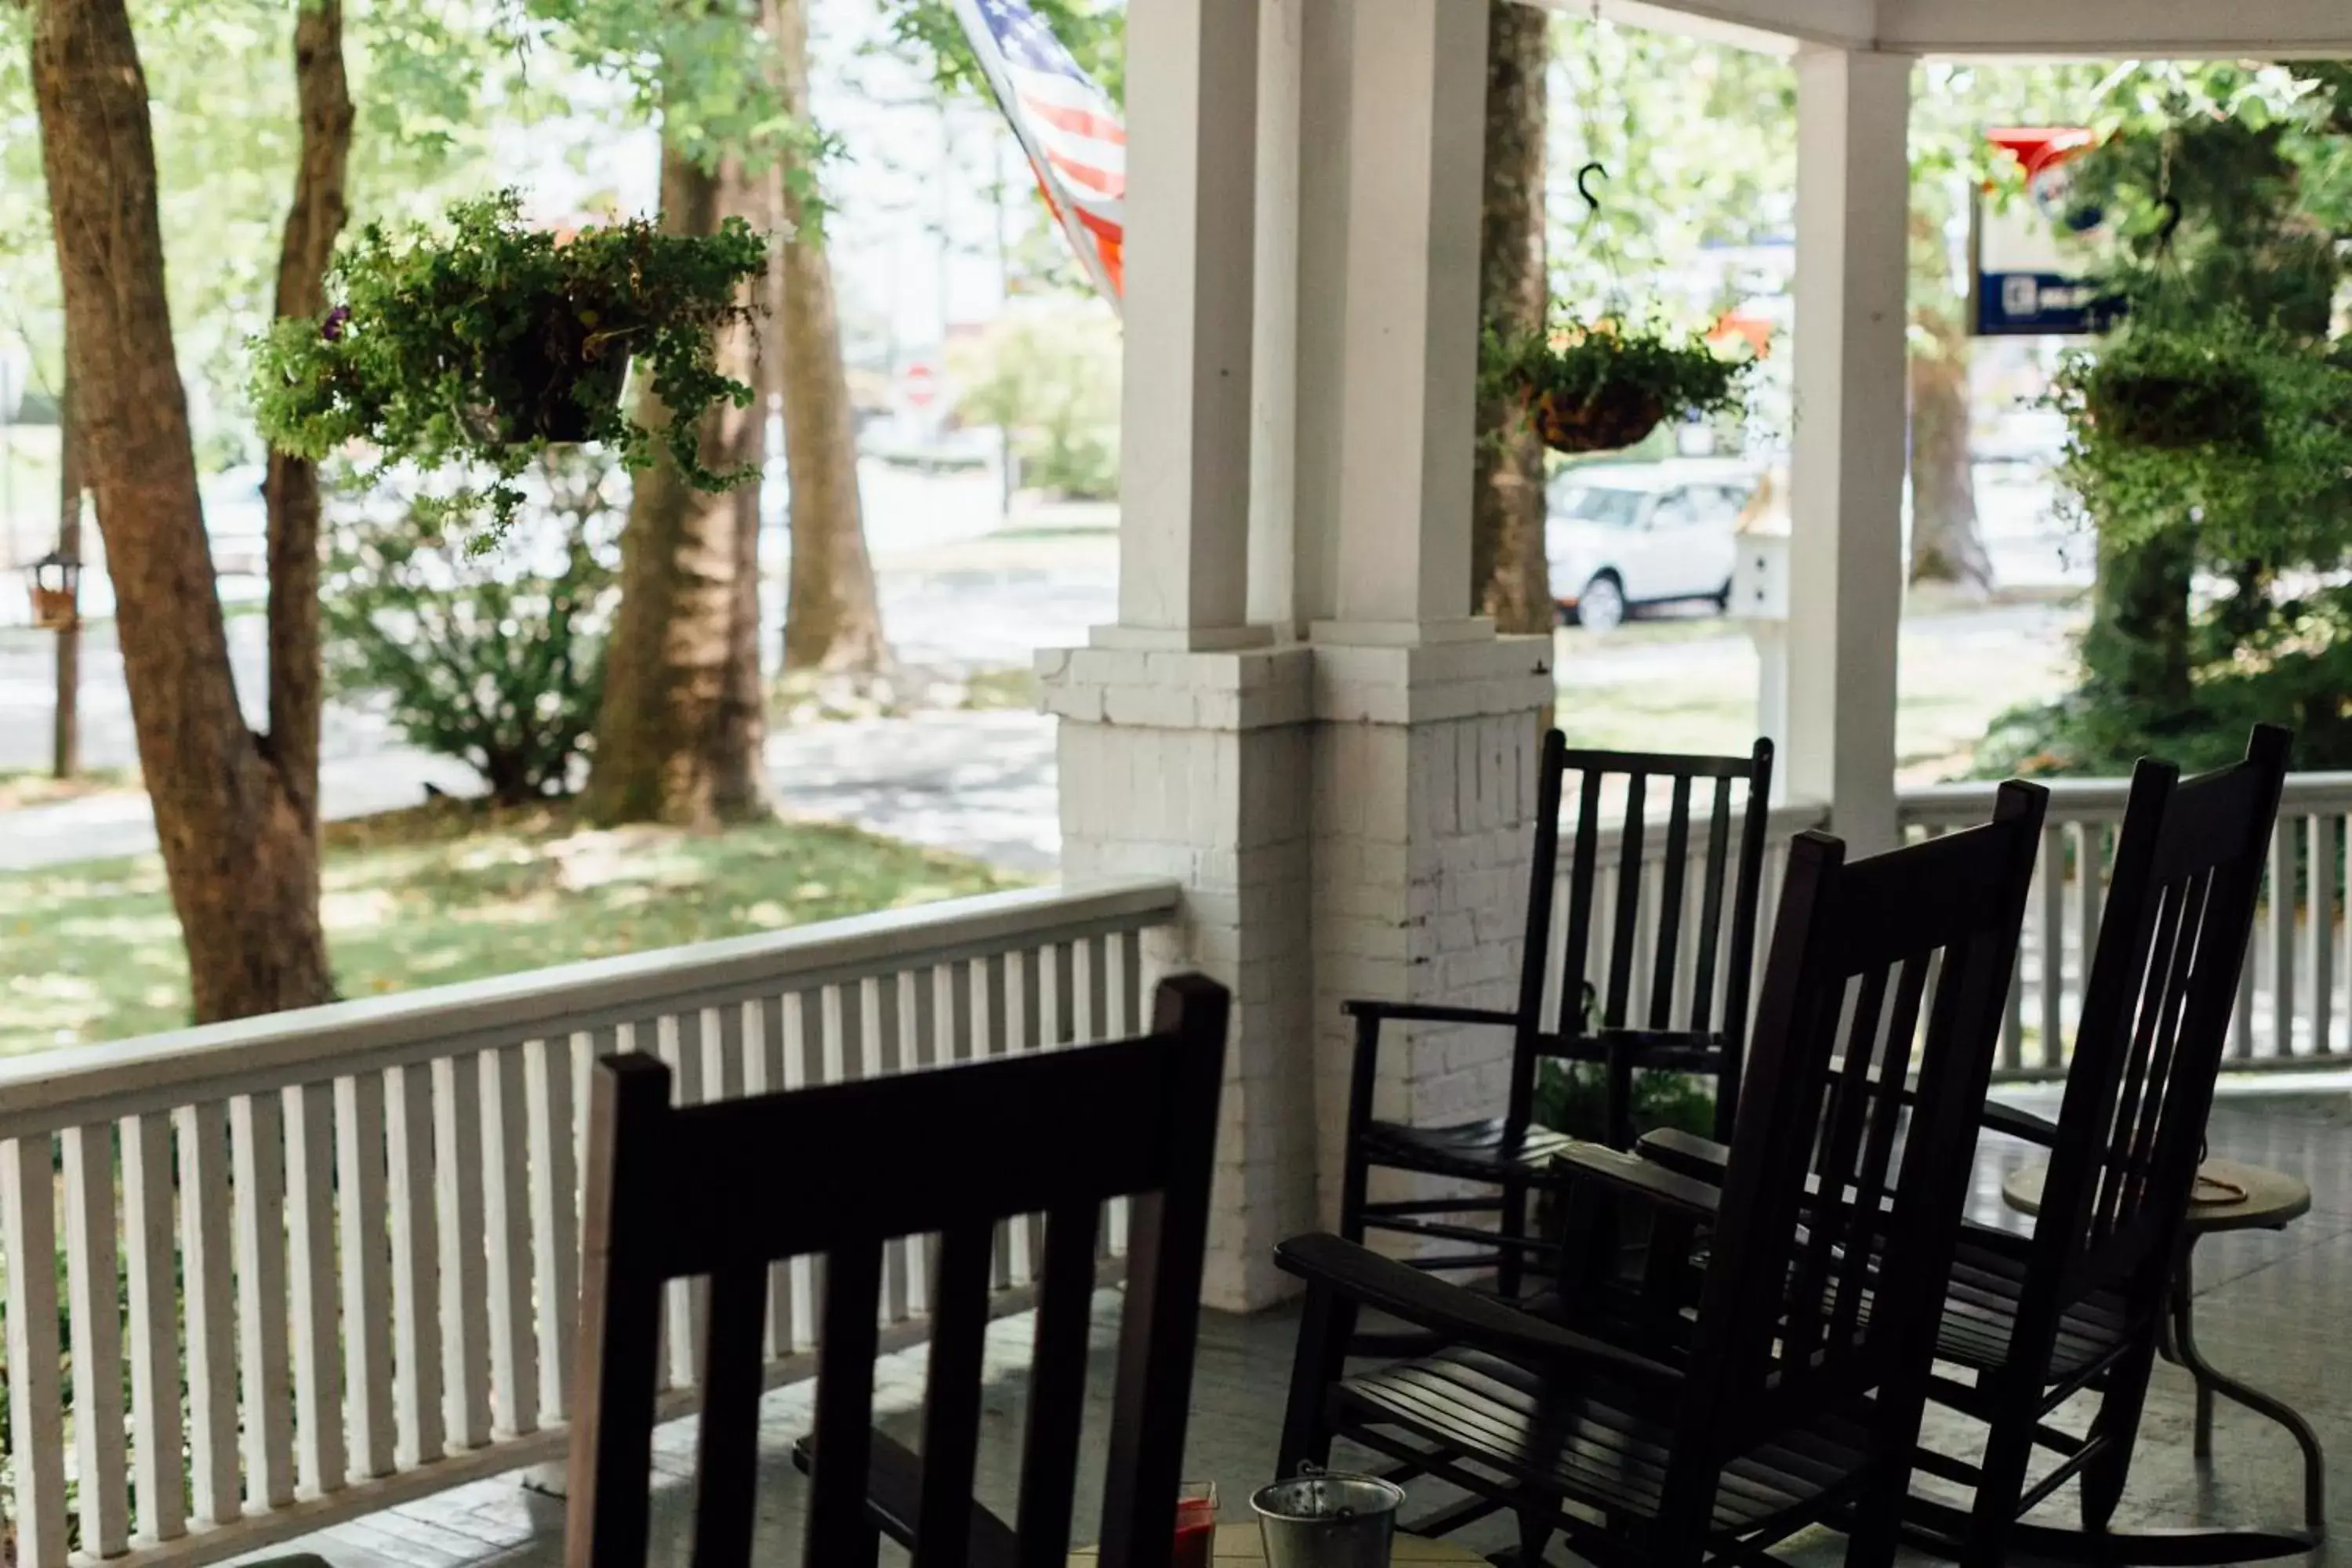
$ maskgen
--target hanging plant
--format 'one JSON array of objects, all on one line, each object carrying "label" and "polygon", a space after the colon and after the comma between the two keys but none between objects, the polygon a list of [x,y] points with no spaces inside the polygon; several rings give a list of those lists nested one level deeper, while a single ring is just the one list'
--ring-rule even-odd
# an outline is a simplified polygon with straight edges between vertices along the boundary
[{"label": "hanging plant", "polygon": [[[673,236],[639,218],[562,235],[524,224],[515,192],[451,207],[447,233],[368,226],[337,260],[327,281],[333,306],[320,321],[282,320],[255,341],[251,394],[264,437],[285,453],[318,461],[358,441],[374,448],[377,471],[399,463],[486,469],[496,476],[485,498],[467,491],[441,504],[448,511],[487,499],[495,529],[502,529],[524,497],[514,481],[549,445],[604,443],[633,470],[652,463],[658,442],[690,484],[714,491],[754,479],[753,466],[714,470],[700,460],[700,416],[714,405],[749,405],[753,389],[717,370],[716,335],[750,319],[737,291],[765,269],[767,244],[742,218],[729,218],[714,237]],[[650,427],[625,412],[620,396],[633,360],[648,376],[667,419]]]},{"label": "hanging plant", "polygon": [[2252,322],[2237,310],[2203,312],[2147,310],[2094,349],[2068,353],[2047,399],[2067,419],[2069,433],[2060,475],[2074,510],[2112,540],[2130,544],[2175,527],[2194,526],[2203,547],[2224,558],[2275,559],[2284,552],[2333,555],[2352,522],[2352,362],[2340,344],[2312,344]]},{"label": "hanging plant", "polygon": [[1564,453],[1581,454],[1621,449],[1640,443],[1663,421],[1724,413],[1742,405],[1752,357],[1727,358],[1695,334],[1677,332],[1660,324],[1605,322],[1506,336],[1488,327],[1482,341],[1482,394],[1515,397],[1525,409],[1530,426],[1549,447]]}]

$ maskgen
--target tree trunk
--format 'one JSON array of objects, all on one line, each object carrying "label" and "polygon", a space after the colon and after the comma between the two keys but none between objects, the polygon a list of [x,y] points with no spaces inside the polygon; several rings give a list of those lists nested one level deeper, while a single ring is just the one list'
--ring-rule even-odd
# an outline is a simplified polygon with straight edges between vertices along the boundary
[{"label": "tree trunk", "polygon": [[[779,367],[790,489],[791,559],[783,652],[784,669],[867,675],[884,670],[890,662],[872,566],[863,532],[855,427],[829,266],[823,240],[803,193],[807,170],[793,167],[789,153],[775,172],[785,237],[777,264],[777,312],[783,346]],[[762,9],[777,43],[784,110],[799,122],[809,119],[806,0],[767,0]]]},{"label": "tree trunk", "polygon": [[[622,596],[607,650],[605,683],[591,778],[591,807],[601,821],[658,821],[698,826],[756,816],[767,808],[763,762],[764,726],[758,656],[758,483],[714,493],[695,489],[663,454],[635,478],[629,518],[622,537]],[[710,235],[730,213],[765,222],[764,184],[747,178],[733,158],[710,173],[673,145],[664,147],[660,223],[668,233]],[[764,412],[757,400],[749,408],[718,407],[706,414],[700,436],[701,460],[712,468],[760,463],[764,447]],[[756,332],[748,325],[726,331],[719,344],[719,369],[754,385],[759,380]],[[668,417],[647,388],[642,395],[641,416],[651,425]]]},{"label": "tree trunk", "polygon": [[[272,451],[265,482],[268,525],[268,731],[265,749],[311,841],[310,898],[317,901],[320,746],[323,698],[320,598],[321,499],[316,465]],[[343,64],[341,0],[315,0],[298,8],[293,39],[300,137],[295,190],[284,227],[274,300],[276,316],[316,320],[325,312],[324,278],[348,213],[345,185],[354,115]]]},{"label": "tree trunk", "polygon": [[[1548,308],[1544,202],[1545,154],[1550,12],[1512,0],[1491,0],[1481,242],[1481,319],[1507,335],[1540,329]],[[1504,398],[1481,405],[1475,475],[1472,580],[1475,613],[1491,616],[1504,633],[1548,633],[1557,617],[1549,586],[1545,535],[1544,451],[1515,400]]]},{"label": "tree trunk", "polygon": [[[72,616],[56,634],[56,691],[53,716],[53,774],[60,780],[73,778],[79,771],[79,700],[81,630],[78,601]],[[59,518],[58,555],[72,568],[78,567],[82,558],[82,474],[74,426],[72,382],[69,369],[62,379],[58,402],[59,441]]]},{"label": "tree trunk", "polygon": [[172,342],[147,90],[124,0],[36,0],[33,22],[32,72],[68,331],[79,437],[118,605],[118,631],[139,752],[172,895],[188,952],[195,1018],[208,1022],[327,1001],[332,994],[318,910],[315,836],[281,772],[269,764],[240,713],[201,511],[184,394]]},{"label": "tree trunk", "polygon": [[1914,317],[1927,343],[1915,346],[1908,360],[1910,414],[1909,485],[1914,511],[1909,582],[1949,584],[1979,597],[1990,593],[1993,574],[1980,534],[1973,482],[1969,392],[1969,342],[1958,321],[1941,310],[1921,310]]}]

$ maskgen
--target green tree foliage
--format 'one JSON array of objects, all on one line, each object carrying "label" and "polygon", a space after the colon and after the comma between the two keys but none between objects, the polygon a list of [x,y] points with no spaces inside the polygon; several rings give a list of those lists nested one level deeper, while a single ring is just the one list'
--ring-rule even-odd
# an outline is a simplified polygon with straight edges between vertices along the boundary
[{"label": "green tree foliage", "polygon": [[957,411],[969,423],[1003,426],[1012,432],[1024,485],[1076,499],[1104,499],[1118,493],[1120,355],[1117,323],[1095,308],[1007,315],[960,353],[954,378],[964,389]]},{"label": "green tree foliage", "polygon": [[2099,537],[2100,581],[2077,689],[2057,705],[2007,714],[1980,759],[1987,768],[2116,772],[2151,750],[2197,767],[2236,755],[2247,723],[2268,719],[2299,730],[2298,766],[2352,766],[2352,589],[2334,580],[2352,548],[2352,349],[2330,333],[2345,268],[2332,235],[2352,207],[2352,135],[2344,68],[2225,67],[2156,68],[2117,78],[2116,136],[2085,163],[2080,188],[2116,216],[2125,236],[2112,280],[2132,310],[2114,338],[2070,362],[2056,395],[2073,426],[2063,476],[2080,517]]},{"label": "green tree foliage", "polygon": [[549,452],[537,471],[539,495],[494,552],[472,550],[462,534],[437,527],[444,511],[352,507],[332,534],[324,596],[330,689],[339,697],[384,700],[395,726],[415,746],[465,762],[497,801],[516,803],[569,792],[588,747],[604,686],[604,641],[618,593],[619,483],[611,459],[574,448]]},{"label": "green tree foliage", "polygon": [[[201,454],[217,463],[258,455],[245,401],[248,340],[269,324],[286,200],[292,187],[299,134],[289,43],[299,0],[150,0],[133,8],[152,108],[174,338],[191,387]],[[577,82],[560,61],[515,54],[509,40],[484,30],[482,12],[467,0],[346,0],[346,48],[358,120],[350,162],[350,195],[356,220],[422,218],[457,198],[484,194],[497,185],[496,122],[531,120],[576,97]],[[26,53],[25,13],[0,3],[0,334],[16,333],[31,346],[40,381],[54,390],[60,372],[60,304]]]}]

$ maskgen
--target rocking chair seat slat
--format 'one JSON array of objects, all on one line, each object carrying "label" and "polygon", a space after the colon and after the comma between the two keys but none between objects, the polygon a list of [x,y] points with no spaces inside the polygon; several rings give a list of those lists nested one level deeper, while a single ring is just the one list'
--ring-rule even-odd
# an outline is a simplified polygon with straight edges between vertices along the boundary
[{"label": "rocking chair seat slat", "polygon": [[1475,1181],[1525,1180],[1541,1185],[1551,1163],[1575,1142],[1566,1134],[1533,1124],[1515,1131],[1502,1117],[1440,1127],[1415,1127],[1382,1122],[1371,1122],[1364,1131],[1363,1146],[1379,1165]]},{"label": "rocking chair seat slat", "polygon": [[[1615,1394],[1599,1398],[1591,1382],[1563,1383],[1478,1351],[1455,1350],[1349,1379],[1338,1387],[1342,1431],[1358,1420],[1404,1429],[1467,1460],[1610,1513],[1644,1519],[1655,1518],[1674,1432],[1671,1406],[1650,1412],[1626,1408],[1636,1402]],[[1726,1464],[1714,1503],[1714,1530],[1745,1534],[1820,1504],[1826,1495],[1864,1470],[1869,1452],[1867,1434],[1850,1420],[1824,1414],[1804,1431],[1778,1433],[1773,1440]]]}]

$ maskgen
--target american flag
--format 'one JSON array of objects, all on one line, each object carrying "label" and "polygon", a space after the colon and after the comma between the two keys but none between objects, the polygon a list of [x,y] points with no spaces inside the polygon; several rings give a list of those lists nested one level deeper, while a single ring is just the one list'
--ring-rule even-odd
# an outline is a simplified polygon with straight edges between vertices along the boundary
[{"label": "american flag", "polygon": [[1116,309],[1123,293],[1123,208],[1127,135],[1116,108],[1024,0],[953,0],[954,9],[1004,113],[1031,163],[1045,198],[1096,285]]}]

